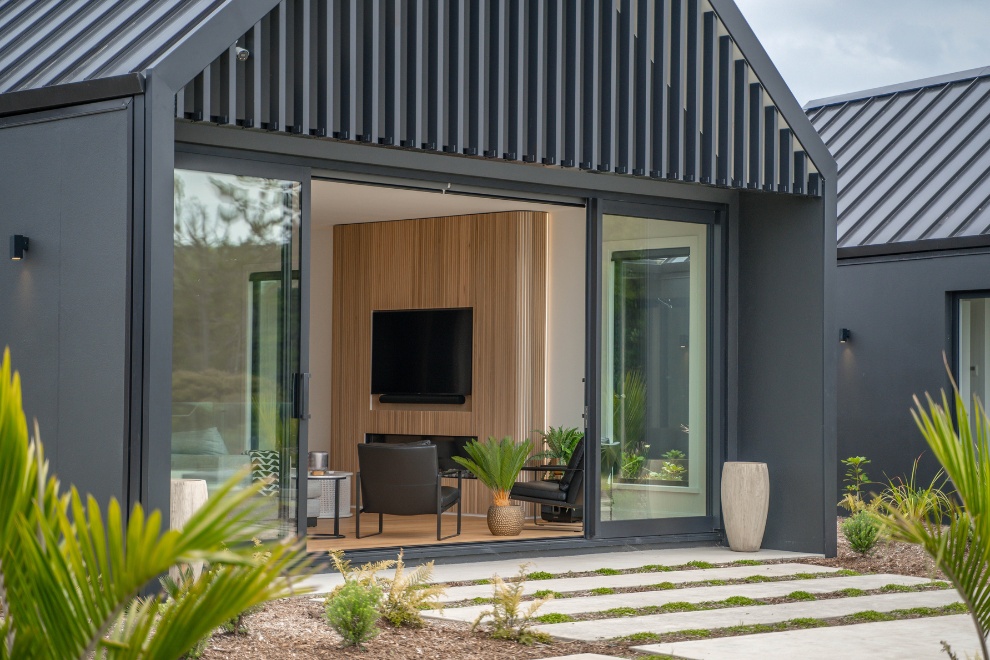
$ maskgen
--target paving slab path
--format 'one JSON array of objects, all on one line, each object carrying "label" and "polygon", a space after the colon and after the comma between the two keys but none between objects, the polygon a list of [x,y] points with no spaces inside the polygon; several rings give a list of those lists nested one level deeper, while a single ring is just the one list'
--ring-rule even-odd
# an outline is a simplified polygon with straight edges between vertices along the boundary
[{"label": "paving slab path", "polygon": [[589,641],[608,639],[646,632],[660,634],[699,629],[713,629],[742,625],[775,623],[803,617],[824,618],[839,617],[869,610],[882,612],[919,607],[940,607],[962,601],[953,589],[924,592],[887,594],[770,605],[735,607],[719,609],[595,620],[535,626],[535,630],[545,632],[558,639]]},{"label": "paving slab path", "polygon": [[[782,597],[799,590],[814,594],[829,593],[851,588],[866,590],[878,589],[891,584],[906,586],[922,585],[931,582],[925,578],[887,574],[791,580],[776,582],[697,587],[639,592],[632,592],[609,595],[551,599],[539,609],[538,614],[560,613],[569,615],[603,611],[621,607],[638,608],[662,605],[673,602],[683,602],[696,603],[722,600],[734,596],[753,598],[767,598]],[[481,612],[490,609],[490,604],[425,611],[422,615],[432,618],[473,622]],[[695,574],[710,572],[704,570],[691,572]]]},{"label": "paving slab path", "polygon": [[[480,560],[454,564],[442,564],[435,567],[433,582],[456,582],[491,578],[496,573],[505,577],[516,574],[521,564],[528,564],[527,572],[544,571],[556,574],[570,572],[586,572],[606,567],[618,570],[628,570],[652,564],[671,566],[683,565],[690,561],[703,561],[715,564],[727,564],[737,560],[797,560],[808,557],[822,557],[818,554],[771,550],[762,550],[752,553],[734,552],[724,547],[686,548],[616,551],[560,556],[524,556],[486,561]],[[341,575],[333,571],[307,577],[301,584],[315,589],[315,593],[325,593],[342,583]],[[425,562],[414,560],[407,562],[410,568]]]},{"label": "paving slab path", "polygon": [[[665,582],[678,583],[703,581],[741,579],[753,576],[776,577],[801,573],[816,574],[825,574],[839,572],[836,568],[794,563],[783,563],[753,566],[734,566],[706,569],[697,569],[660,572],[630,573],[615,575],[597,575],[581,577],[566,577],[541,580],[527,580],[524,586],[524,594],[530,595],[540,590],[563,592],[585,591],[597,588],[614,588],[641,587]],[[493,588],[491,584],[483,584],[448,588],[442,602],[453,602],[481,597],[487,598],[492,596]]]},{"label": "paving slab path", "polygon": [[799,658],[803,660],[935,660],[946,660],[947,656],[942,650],[941,641],[946,641],[959,658],[980,657],[979,640],[970,615],[952,615],[937,617],[768,633],[683,642],[656,644],[633,647],[636,651],[652,654],[666,654],[686,660],[711,660],[715,659],[750,660],[765,660],[769,658]]}]

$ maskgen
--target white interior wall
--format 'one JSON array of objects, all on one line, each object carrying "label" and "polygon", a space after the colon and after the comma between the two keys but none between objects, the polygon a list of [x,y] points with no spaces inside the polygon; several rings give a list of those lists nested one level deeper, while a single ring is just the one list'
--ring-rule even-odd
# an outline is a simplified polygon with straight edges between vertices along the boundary
[{"label": "white interior wall", "polygon": [[310,290],[310,402],[309,438],[308,442],[310,451],[329,451],[330,446],[331,400],[332,310],[332,287],[333,227],[313,223],[310,242],[311,285]]},{"label": "white interior wall", "polygon": [[584,208],[556,206],[500,199],[492,199],[314,180],[312,186],[310,257],[311,269],[310,305],[310,393],[309,450],[329,451],[331,422],[333,225],[517,210],[547,211],[551,217],[548,224],[546,415],[547,425],[583,428],[585,352],[585,268],[586,212]]}]

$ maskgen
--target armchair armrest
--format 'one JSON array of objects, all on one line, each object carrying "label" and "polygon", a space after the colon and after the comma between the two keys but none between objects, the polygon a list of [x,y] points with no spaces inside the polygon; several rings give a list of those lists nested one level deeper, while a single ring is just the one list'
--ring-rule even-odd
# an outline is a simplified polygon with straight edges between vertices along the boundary
[{"label": "armchair armrest", "polygon": [[583,471],[583,468],[570,468],[566,465],[541,465],[539,466],[523,466],[522,471],[552,471],[557,472],[572,471],[579,472]]}]

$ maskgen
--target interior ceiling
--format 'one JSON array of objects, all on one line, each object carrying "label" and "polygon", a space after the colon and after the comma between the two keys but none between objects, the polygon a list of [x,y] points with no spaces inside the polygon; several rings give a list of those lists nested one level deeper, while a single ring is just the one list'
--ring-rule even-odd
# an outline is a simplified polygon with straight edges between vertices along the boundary
[{"label": "interior ceiling", "polygon": [[582,222],[586,216],[584,208],[563,206],[507,199],[498,199],[459,194],[417,190],[313,179],[312,184],[311,220],[313,227],[325,227],[334,225],[462,215],[481,213],[527,210],[548,212],[557,217],[565,217]]}]

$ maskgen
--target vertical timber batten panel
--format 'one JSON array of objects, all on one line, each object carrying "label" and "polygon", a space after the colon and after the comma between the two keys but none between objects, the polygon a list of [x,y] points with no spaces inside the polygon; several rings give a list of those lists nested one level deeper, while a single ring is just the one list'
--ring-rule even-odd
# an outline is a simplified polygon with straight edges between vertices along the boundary
[{"label": "vertical timber batten panel", "polygon": [[232,46],[176,95],[176,118],[190,120],[471,156],[769,191],[816,194],[817,168],[809,161],[804,169],[793,162],[790,153],[807,153],[791,130],[789,150],[781,140],[786,120],[707,0],[484,0],[285,0],[236,42],[251,53],[242,62]]},{"label": "vertical timber batten panel", "polygon": [[[511,212],[335,226],[334,231],[333,351],[331,461],[334,469],[357,470],[357,446],[368,433],[524,438],[545,425],[545,346],[547,214],[534,212]],[[441,409],[404,404],[380,404],[371,394],[371,311],[378,309],[421,309],[470,307],[474,309],[473,390],[468,404]],[[484,513],[490,503],[487,491],[475,480],[465,481],[465,512]]]}]

